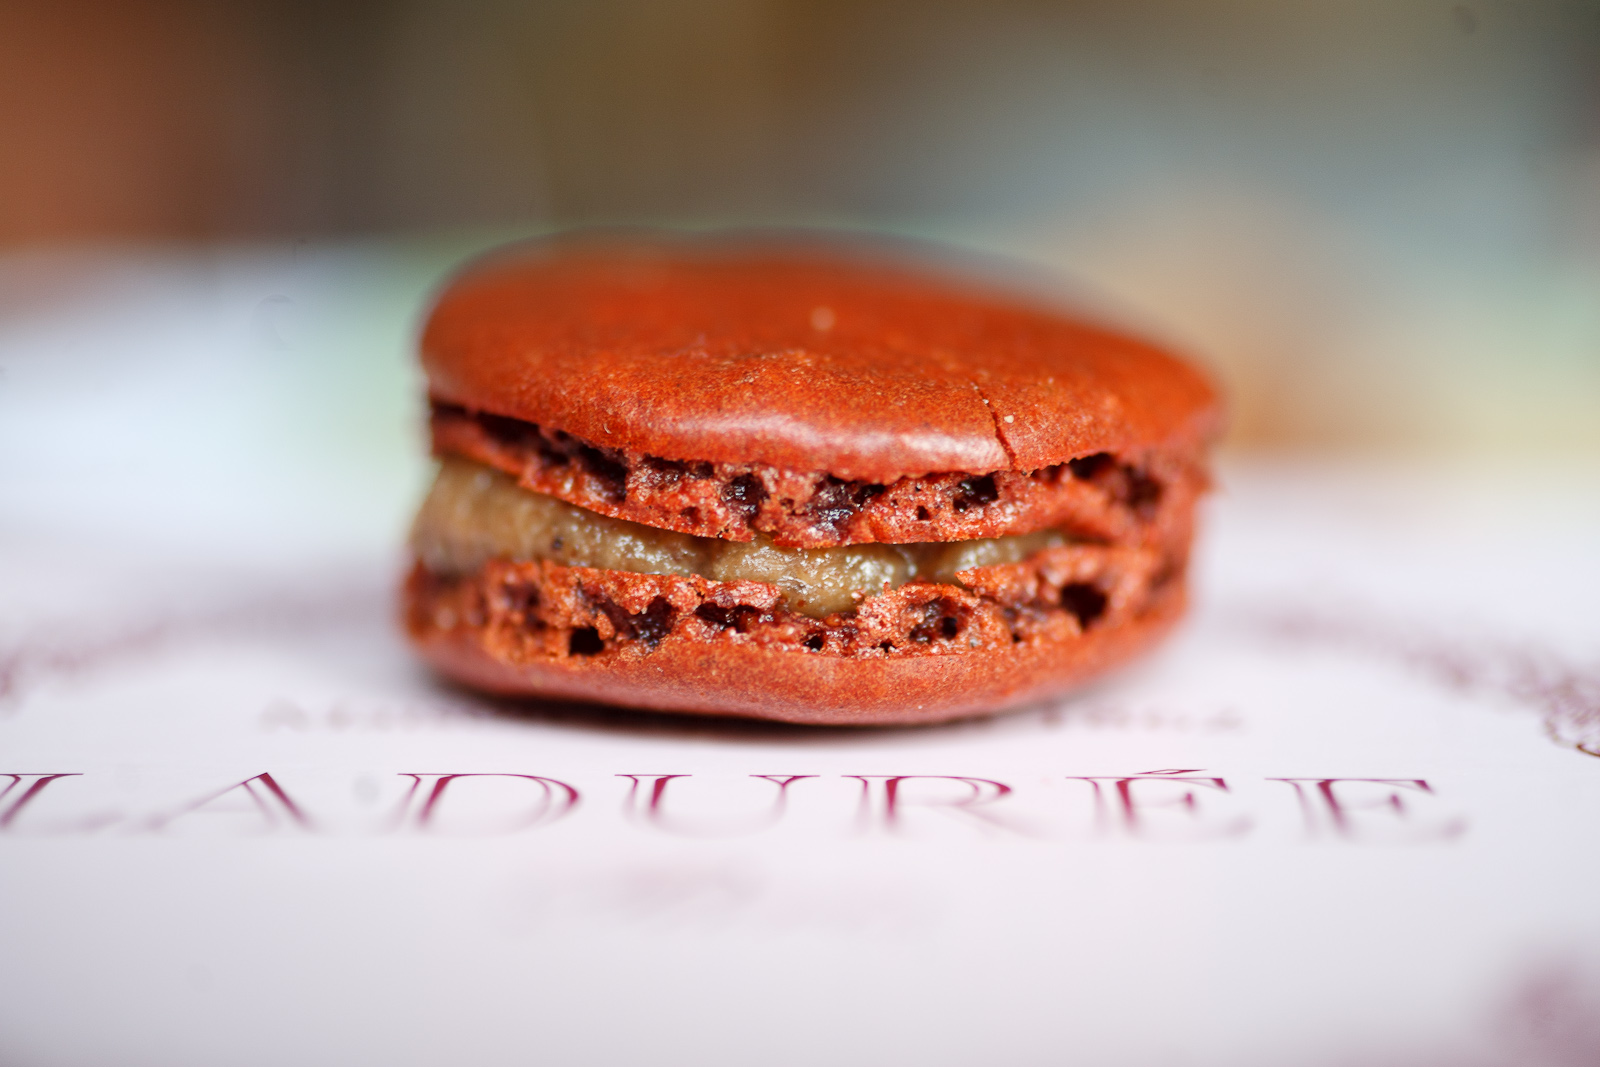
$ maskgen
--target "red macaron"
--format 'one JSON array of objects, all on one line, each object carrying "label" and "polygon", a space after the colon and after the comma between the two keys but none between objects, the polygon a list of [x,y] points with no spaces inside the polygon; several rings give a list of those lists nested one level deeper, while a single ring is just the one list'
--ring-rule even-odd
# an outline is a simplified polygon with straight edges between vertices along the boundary
[{"label": "red macaron", "polygon": [[1195,502],[1207,486],[1206,448],[1218,425],[1218,398],[1204,375],[1156,346],[991,287],[896,258],[773,239],[587,239],[537,242],[493,255],[464,270],[440,294],[421,340],[441,473],[412,534],[417,560],[406,585],[406,622],[413,644],[445,676],[493,692],[821,724],[918,723],[990,712],[1061,692],[1147,648],[1182,615]]}]

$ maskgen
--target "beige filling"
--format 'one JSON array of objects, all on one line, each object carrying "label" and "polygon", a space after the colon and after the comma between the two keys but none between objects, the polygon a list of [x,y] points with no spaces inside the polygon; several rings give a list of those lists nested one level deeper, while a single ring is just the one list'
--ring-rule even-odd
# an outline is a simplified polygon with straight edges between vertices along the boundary
[{"label": "beige filling", "polygon": [[412,529],[412,549],[431,571],[441,574],[471,574],[492,558],[549,560],[558,564],[650,574],[697,575],[719,581],[754,581],[778,585],[789,608],[816,618],[852,609],[861,599],[919,577],[955,585],[957,572],[976,567],[1019,562],[1040,549],[1068,543],[1058,530],[970,541],[903,544],[866,544],[816,549],[782,549],[758,534],[753,542],[734,542],[673,532],[600,515],[522,488],[507,475],[465,459],[445,458]]}]

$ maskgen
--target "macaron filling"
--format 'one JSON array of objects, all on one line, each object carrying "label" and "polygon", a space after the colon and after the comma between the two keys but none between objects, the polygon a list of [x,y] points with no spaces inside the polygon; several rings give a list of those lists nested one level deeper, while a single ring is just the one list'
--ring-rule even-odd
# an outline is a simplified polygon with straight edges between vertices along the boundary
[{"label": "macaron filling", "polygon": [[523,488],[510,476],[470,460],[447,455],[413,526],[411,545],[421,563],[436,576],[472,575],[492,559],[545,560],[562,565],[643,574],[697,576],[721,582],[753,581],[776,585],[786,608],[814,619],[852,610],[864,599],[918,579],[958,586],[957,573],[974,568],[1021,562],[1041,550],[1070,544],[1074,539],[1058,530],[962,541],[852,545],[818,548],[784,548],[759,535],[752,541],[730,541],[664,530],[599,514]]}]

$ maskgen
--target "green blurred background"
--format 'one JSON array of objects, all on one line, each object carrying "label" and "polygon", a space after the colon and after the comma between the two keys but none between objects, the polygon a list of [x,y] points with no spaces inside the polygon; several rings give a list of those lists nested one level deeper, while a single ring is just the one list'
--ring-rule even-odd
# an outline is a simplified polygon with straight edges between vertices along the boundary
[{"label": "green blurred background", "polygon": [[[82,282],[87,263],[141,256],[294,255],[358,250],[343,328],[350,366],[323,368],[357,390],[366,366],[402,362],[418,300],[456,257],[503,238],[590,223],[842,225],[934,237],[1023,257],[1106,298],[1126,316],[1218,368],[1232,393],[1232,445],[1252,451],[1600,455],[1600,1],[1276,0],[988,0],[605,0],[519,4],[501,0],[39,0],[0,0],[0,315],[16,324]],[[284,299],[264,290],[253,320],[257,334],[288,345],[294,326],[271,319]]]}]

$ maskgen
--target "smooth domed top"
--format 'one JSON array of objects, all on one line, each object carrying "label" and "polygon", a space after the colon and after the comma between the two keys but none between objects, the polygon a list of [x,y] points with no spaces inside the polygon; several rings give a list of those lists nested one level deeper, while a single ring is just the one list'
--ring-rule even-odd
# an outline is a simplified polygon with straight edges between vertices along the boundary
[{"label": "smooth domed top", "polygon": [[1201,373],[1149,344],[930,271],[801,245],[591,241],[533,244],[495,255],[467,269],[443,291],[424,330],[421,353],[433,395],[440,400],[565,431],[594,444],[678,460],[755,463],[876,482],[940,471],[1034,470],[1094,452],[1197,444],[1216,428],[1216,395]]}]

